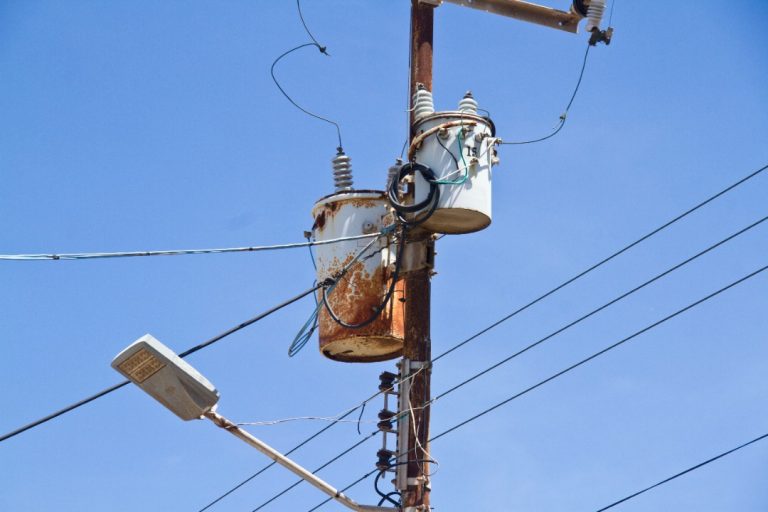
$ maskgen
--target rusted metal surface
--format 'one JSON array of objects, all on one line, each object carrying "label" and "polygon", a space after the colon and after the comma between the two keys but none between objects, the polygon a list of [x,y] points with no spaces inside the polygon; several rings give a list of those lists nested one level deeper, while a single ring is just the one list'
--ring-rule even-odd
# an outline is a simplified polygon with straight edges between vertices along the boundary
[{"label": "rusted metal surface", "polygon": [[[433,32],[434,16],[434,6],[421,3],[416,0],[412,0],[411,35],[411,46],[410,93],[412,98],[416,91],[418,84],[423,84],[427,90],[432,91]],[[411,108],[411,127],[415,121],[414,115],[415,111]]]},{"label": "rusted metal surface", "polygon": [[[350,265],[357,255],[371,240],[344,242],[317,249],[317,281],[335,277],[345,268],[350,267],[326,298],[335,315],[346,324],[359,324],[369,319],[383,300],[392,282],[396,253],[390,235],[371,246],[354,264]],[[396,358],[401,354],[404,335],[403,303],[398,299],[403,295],[396,287],[391,299],[373,322],[360,328],[345,327],[334,320],[324,306],[318,316],[320,349],[325,356],[335,360],[347,362],[373,362]],[[355,191],[331,195],[318,201],[313,210],[314,221],[313,232],[317,240],[378,232],[392,221],[383,191]],[[322,301],[322,289],[318,294],[318,300]]]},{"label": "rusted metal surface", "polygon": [[[430,279],[433,265],[434,241],[431,234],[417,228],[409,234],[407,244],[426,244],[427,266],[403,273],[402,288],[404,303],[405,338],[402,356],[412,361],[429,363],[431,359],[431,347],[430,330],[431,286]],[[430,410],[427,405],[430,395],[431,368],[427,367],[414,376],[410,385],[410,403],[413,408],[413,423],[408,425],[413,435],[409,435],[407,446],[399,446],[398,451],[407,453],[406,473],[408,484],[402,495],[402,505],[404,509],[416,507],[420,510],[429,510],[430,501],[428,484],[429,464],[425,462],[430,456],[423,450],[428,448]],[[411,64],[410,87],[412,99],[419,82],[432,92],[432,74],[434,7],[412,0],[411,15]],[[415,134],[415,119],[412,107],[410,134],[411,143]]]},{"label": "rusted metal surface", "polygon": [[430,280],[434,251],[434,241],[430,235],[420,241],[413,241],[409,243],[425,244],[430,265],[405,274],[403,291],[405,302],[405,319],[406,329],[403,356],[411,361],[424,363],[425,367],[416,373],[410,383],[410,405],[413,411],[413,422],[409,424],[410,432],[407,449],[408,456],[407,475],[409,484],[403,498],[403,507],[429,505],[429,495],[430,491],[428,479],[430,458],[428,441],[429,437],[430,408],[427,404],[430,398],[431,366],[430,310],[431,306],[431,284]]},{"label": "rusted metal surface", "polygon": [[444,0],[447,2],[521,20],[573,33],[578,32],[578,24],[582,16],[571,8],[571,11],[562,11],[552,8],[519,0]]}]

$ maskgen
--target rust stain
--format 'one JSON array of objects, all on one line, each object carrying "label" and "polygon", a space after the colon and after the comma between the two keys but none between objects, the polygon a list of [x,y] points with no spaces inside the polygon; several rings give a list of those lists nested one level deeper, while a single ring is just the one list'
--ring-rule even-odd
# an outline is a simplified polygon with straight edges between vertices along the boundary
[{"label": "rust stain", "polygon": [[[337,360],[355,362],[378,361],[398,357],[401,352],[404,333],[404,311],[402,281],[398,281],[391,299],[375,321],[364,327],[356,329],[343,327],[334,321],[325,308],[321,309],[319,317],[320,350],[328,357]],[[369,319],[381,302],[390,286],[392,277],[386,268],[378,267],[372,274],[365,270],[365,265],[361,262],[356,262],[348,271],[345,279],[341,279],[327,299],[337,317],[349,324],[361,323]],[[332,268],[341,269],[352,260],[350,255],[345,262],[334,262]]]},{"label": "rust stain", "polygon": [[325,211],[321,211],[316,217],[313,225],[312,230],[321,230],[324,228],[325,224]]}]

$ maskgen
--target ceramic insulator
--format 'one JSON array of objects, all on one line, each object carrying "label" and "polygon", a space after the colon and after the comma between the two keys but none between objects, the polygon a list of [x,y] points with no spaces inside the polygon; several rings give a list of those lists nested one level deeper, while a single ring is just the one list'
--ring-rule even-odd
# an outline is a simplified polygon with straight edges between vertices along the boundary
[{"label": "ceramic insulator", "polygon": [[459,103],[458,111],[465,112],[471,114],[477,114],[478,107],[478,103],[473,97],[471,91],[468,91],[463,98]]},{"label": "ceramic insulator", "polygon": [[414,95],[413,101],[414,109],[414,119],[418,120],[435,112],[432,93],[422,86],[419,87]]},{"label": "ceramic insulator", "polygon": [[586,31],[589,32],[599,28],[605,10],[606,0],[591,0],[590,4],[587,11],[587,17],[588,21],[586,27]]},{"label": "ceramic insulator", "polygon": [[344,153],[340,148],[332,162],[333,174],[335,185],[335,191],[338,192],[353,190],[353,180],[352,173],[351,158]]}]

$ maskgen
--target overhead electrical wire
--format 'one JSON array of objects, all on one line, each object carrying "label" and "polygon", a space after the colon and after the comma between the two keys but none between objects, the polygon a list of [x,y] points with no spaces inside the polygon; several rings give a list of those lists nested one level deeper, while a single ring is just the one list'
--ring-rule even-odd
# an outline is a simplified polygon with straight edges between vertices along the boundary
[{"label": "overhead electrical wire", "polygon": [[[661,225],[570,278],[536,298],[448,349],[432,359],[433,363],[462,347],[559,291],[633,248],[687,217],[712,202],[721,197],[764,172],[768,168],[768,164],[761,167],[726,187]],[[214,503],[227,496],[264,471],[260,470],[237,485],[218,498]],[[305,440],[298,446],[302,446],[336,425],[336,423],[331,423],[309,438]],[[344,418],[381,393],[376,393],[358,406],[340,418]],[[205,508],[198,511],[202,512]],[[398,384],[403,381],[394,383]]]},{"label": "overhead electrical wire", "polygon": [[[378,434],[379,430],[378,429],[373,431],[365,437],[357,442],[353,445],[332,458],[314,470],[313,473],[317,473],[353,450]],[[306,481],[303,479],[299,479],[287,488],[275,495],[252,510],[251,512],[256,512],[299,485]]]},{"label": "overhead electrical wire", "polygon": [[[527,388],[460,422],[430,438],[428,442],[431,443],[451,433],[513,401],[591,361],[645,333],[684,313],[736,286],[743,283],[767,270],[768,264],[750,273],[666,316],[656,321],[620,340],[552,375]],[[368,478],[378,470],[371,471],[343,489],[345,491]],[[315,511],[330,500],[329,498],[309,511]],[[752,441],[753,443],[762,438],[762,437]]]},{"label": "overhead electrical wire", "polygon": [[514,317],[585,276],[624,253],[649,239],[710,203],[762,173],[768,168],[767,164],[704,200],[644,235],[630,243],[570,278],[498,320],[487,327],[468,337],[432,359],[433,363],[469,343],[475,339]]},{"label": "overhead electrical wire", "polygon": [[703,467],[724,457],[749,446],[758,442],[768,437],[768,433],[764,434],[742,444],[686,469],[639,491],[625,497],[611,504],[596,511],[597,512],[603,512],[632,499],[646,492],[663,485],[671,481]]},{"label": "overhead electrical wire", "polygon": [[768,215],[719,241],[688,258],[649,279],[585,314],[532,343],[454,386],[434,397],[430,402],[434,402],[446,395],[468,384],[478,378],[505,364],[589,318],[639,291],[679,269],[756,227],[768,220]]},{"label": "overhead electrical wire", "polygon": [[296,0],[298,14],[301,22],[307,34],[313,42],[323,54],[329,55],[326,50],[326,47],[322,46],[317,40],[311,32],[308,27],[303,16],[301,8],[300,0]]},{"label": "overhead electrical wire", "polygon": [[[183,358],[188,356],[213,344],[247,327],[314,292],[325,284],[320,283],[281,303],[235,326],[211,338],[180,353],[179,356]],[[0,438],[0,442],[4,441],[33,428],[43,424],[53,419],[78,408],[121,388],[131,382],[125,379],[125,381],[107,388],[89,397],[83,399],[55,412],[3,435]]]},{"label": "overhead electrical wire", "polygon": [[0,254],[0,260],[30,261],[49,260],[73,260],[96,259],[130,257],[165,256],[232,253],[247,252],[255,252],[290,249],[317,246],[371,238],[381,236],[382,232],[343,237],[319,241],[312,241],[270,245],[226,248],[206,249],[194,249],[151,251],[109,252],[83,253],[39,254]]},{"label": "overhead electrical wire", "polygon": [[510,402],[560,377],[585,364],[653,329],[736,286],[768,270],[768,264],[742,277],[690,304],[650,324],[645,327],[566,368],[512,396],[484,410],[431,438],[430,443],[468,424]]},{"label": "overhead electrical wire", "polygon": [[339,152],[343,147],[342,138],[340,126],[337,122],[312,112],[298,104],[285,90],[280,84],[275,75],[275,67],[283,58],[296,51],[310,46],[315,47],[323,54],[328,56],[327,47],[321,45],[311,33],[304,19],[301,9],[300,1],[297,0],[297,8],[300,20],[312,42],[299,45],[283,53],[274,60],[270,68],[270,73],[273,81],[279,90],[288,101],[295,107],[307,115],[332,125],[335,127],[337,135]]},{"label": "overhead electrical wire", "polygon": [[501,141],[500,144],[507,145],[520,145],[536,143],[543,141],[555,136],[561,131],[565,124],[568,113],[575,99],[581,85],[584,74],[591,45],[588,44],[584,55],[582,65],[577,82],[569,101],[564,111],[559,117],[559,121],[554,130],[549,134],[540,138],[531,140],[507,142]]}]

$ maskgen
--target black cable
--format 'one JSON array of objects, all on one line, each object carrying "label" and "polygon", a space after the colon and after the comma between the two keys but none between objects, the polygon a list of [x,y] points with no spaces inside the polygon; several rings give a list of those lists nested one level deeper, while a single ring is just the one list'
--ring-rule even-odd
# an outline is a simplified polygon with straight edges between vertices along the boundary
[{"label": "black cable", "polygon": [[[377,506],[382,506],[386,500],[387,501],[391,496],[396,496],[400,499],[401,495],[398,491],[394,491],[389,493],[388,493],[379,501]],[[396,506],[400,506],[400,501],[398,501]]]},{"label": "black cable", "polygon": [[625,298],[630,296],[651,284],[694,261],[700,257],[725,244],[768,220],[768,215],[721,240],[659,274],[593,310],[514,353],[436,396],[432,401],[435,401],[514,359],[537,346],[556,336]]},{"label": "black cable", "polygon": [[362,435],[360,428],[360,426],[367,402],[363,402],[361,408],[360,406],[360,411],[356,427],[357,427],[357,431],[358,435]]},{"label": "black cable", "polygon": [[[325,283],[321,283],[278,305],[232,328],[179,354],[182,358],[201,350],[242,329],[301,299],[319,289]],[[19,428],[0,437],[0,443],[28,430],[45,423],[57,417],[76,409],[125,386],[130,382],[126,380],[103,390],[95,394],[48,415],[40,419]]]},{"label": "black cable", "polygon": [[374,480],[374,488],[377,494],[381,497],[381,501],[379,503],[379,507],[386,501],[388,501],[397,507],[399,507],[400,503],[390,498],[390,494],[394,493],[385,493],[380,490],[378,486],[379,480],[386,474],[386,470],[380,470],[376,476]]},{"label": "black cable", "polygon": [[691,467],[657,483],[632,494],[624,498],[598,510],[595,512],[602,512],[631,499],[637,496],[662,485],[681,476],[700,468],[737,451],[742,449],[768,437],[768,433],[766,433],[738,446]]},{"label": "black cable", "polygon": [[462,427],[541,386],[567,373],[637,337],[695,307],[734,287],[763,272],[768,269],[768,264],[702,298],[675,312],[645,327],[609,346],[570,366],[510,397],[461,422],[433,437],[428,442],[432,442]]},{"label": "black cable", "polygon": [[310,116],[335,126],[337,133],[339,148],[343,147],[340,127],[338,123],[309,111],[302,107],[294,101],[280,85],[274,73],[274,70],[277,63],[286,56],[293,52],[306,47],[311,46],[317,47],[322,53],[326,53],[325,48],[314,42],[312,43],[306,43],[293,48],[282,54],[274,60],[271,66],[270,71],[273,80],[276,86],[289,102],[301,111]]},{"label": "black cable", "polygon": [[[396,177],[391,181],[387,192],[389,201],[395,212],[399,221],[408,228],[413,228],[423,223],[430,218],[437,208],[440,195],[439,187],[437,183],[437,176],[431,168],[414,162],[409,162],[401,166]],[[407,205],[400,202],[399,197],[399,188],[401,179],[418,171],[429,184],[430,188],[426,198],[421,202],[411,205]],[[428,207],[430,207],[419,218],[412,220],[408,220],[405,214],[419,212]]]},{"label": "black cable", "polygon": [[300,1],[301,0],[297,0],[297,9],[300,20],[307,34],[313,42],[323,54],[329,55],[326,50],[326,47],[321,45],[313,35],[309,29],[304,19],[301,8]]},{"label": "black cable", "polygon": [[433,363],[491,330],[517,315],[588,274],[622,254],[652,237],[713,201],[768,169],[768,165],[766,165],[746,176],[667,222],[658,227],[584,270],[538,297],[500,319],[433,358]]},{"label": "black cable", "polygon": [[[342,457],[378,434],[380,430],[375,430],[367,436],[331,459],[313,471],[313,473],[317,473],[326,467]],[[272,497],[251,511],[256,512],[302,483],[306,481],[302,479],[299,479],[290,486]],[[347,489],[343,489],[339,492],[342,492]]]},{"label": "black cable", "polygon": [[566,107],[559,119],[559,123],[552,133],[543,137],[533,140],[510,142],[500,142],[500,144],[507,145],[516,145],[529,144],[544,141],[558,134],[563,127],[566,121],[567,115],[574,101],[580,87],[584,74],[591,45],[587,45],[577,83]]},{"label": "black cable", "polygon": [[369,318],[358,323],[347,323],[335,314],[327,299],[327,295],[324,287],[322,293],[322,301],[327,312],[332,319],[338,324],[346,328],[355,329],[362,328],[369,325],[377,319],[390,301],[394,293],[401,269],[405,245],[405,231],[403,230],[400,241],[394,271],[391,277],[391,283],[384,297],[379,305],[375,307],[373,312]]}]

